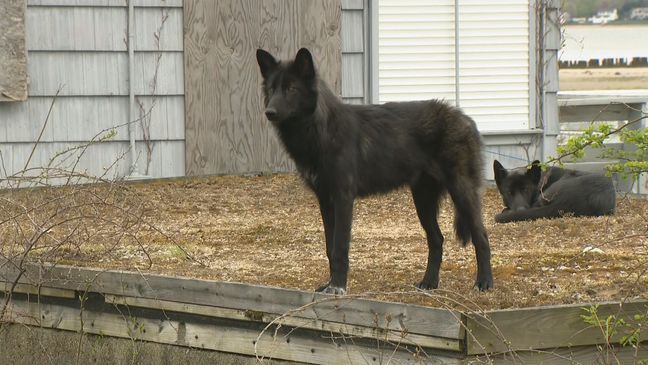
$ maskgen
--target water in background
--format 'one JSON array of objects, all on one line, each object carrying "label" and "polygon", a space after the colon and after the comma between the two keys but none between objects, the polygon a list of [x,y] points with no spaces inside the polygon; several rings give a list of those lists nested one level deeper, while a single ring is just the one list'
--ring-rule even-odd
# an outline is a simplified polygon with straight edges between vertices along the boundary
[{"label": "water in background", "polygon": [[648,25],[606,25],[567,25],[563,26],[563,47],[560,53],[560,61],[586,61],[591,59],[620,58],[624,58],[629,61],[635,57],[648,57]]}]

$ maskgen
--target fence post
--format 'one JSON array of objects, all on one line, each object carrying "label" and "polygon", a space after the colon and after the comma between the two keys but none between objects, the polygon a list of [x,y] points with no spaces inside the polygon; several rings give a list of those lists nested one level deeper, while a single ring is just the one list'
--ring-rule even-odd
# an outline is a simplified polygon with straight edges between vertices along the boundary
[{"label": "fence post", "polygon": [[557,95],[559,88],[558,53],[560,46],[560,22],[559,18],[560,0],[541,0],[544,8],[543,26],[541,30],[544,35],[542,64],[543,79],[542,92],[542,101],[543,129],[544,129],[542,158],[545,160],[551,155],[555,155],[557,147],[557,139],[560,129]]}]

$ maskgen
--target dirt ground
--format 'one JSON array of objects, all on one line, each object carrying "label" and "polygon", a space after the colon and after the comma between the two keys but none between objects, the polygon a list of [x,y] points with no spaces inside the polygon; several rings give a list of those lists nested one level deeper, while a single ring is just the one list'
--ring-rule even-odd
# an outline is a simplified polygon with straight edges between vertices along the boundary
[{"label": "dirt ground", "polygon": [[593,68],[579,69],[575,68],[567,69],[559,69],[560,91],[602,90],[648,89],[648,68],[644,67],[628,67],[620,68]]},{"label": "dirt ground", "polygon": [[[492,217],[503,208],[495,188],[485,190],[483,216],[490,237],[495,284],[495,290],[482,294],[472,287],[475,276],[475,259],[473,246],[461,247],[452,234],[453,211],[448,199],[444,202],[440,214],[441,229],[446,238],[439,290],[430,296],[415,292],[414,284],[421,279],[426,266],[427,250],[424,233],[418,222],[409,192],[404,190],[356,202],[350,260],[349,293],[386,300],[439,306],[439,297],[445,298],[445,305],[462,308],[463,303],[474,309],[525,307],[537,305],[616,300],[636,297],[648,292],[648,199],[619,197],[616,215],[596,218],[569,218],[497,225]],[[311,290],[326,280],[328,276],[322,225],[316,200],[296,175],[286,174],[255,177],[213,177],[174,181],[128,184],[120,193],[103,196],[100,202],[118,205],[119,209],[96,209],[101,220],[82,229],[57,227],[47,230],[48,234],[60,236],[33,254],[44,255],[43,260],[86,266],[131,270]],[[45,215],[51,217],[66,211],[83,211],[78,204],[103,194],[109,187],[94,187],[64,208],[58,207]],[[38,202],[37,196],[65,195],[55,189],[45,189],[38,192],[3,195],[2,200]],[[66,245],[44,254],[52,244],[83,231],[76,245]],[[94,235],[85,231],[99,231],[98,224],[111,221],[114,226]],[[138,221],[148,223],[130,226],[125,216],[138,217]],[[122,227],[129,232],[126,239],[114,227]],[[14,230],[3,217],[3,231]],[[598,250],[583,252],[589,246]],[[78,244],[82,240],[93,243]]]}]

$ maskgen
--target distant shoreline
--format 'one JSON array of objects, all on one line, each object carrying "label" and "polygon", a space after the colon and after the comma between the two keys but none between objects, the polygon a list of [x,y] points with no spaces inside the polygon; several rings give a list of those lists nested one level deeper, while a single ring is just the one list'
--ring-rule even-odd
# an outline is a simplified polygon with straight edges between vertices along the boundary
[{"label": "distant shoreline", "polygon": [[604,24],[582,23],[565,23],[561,25],[564,27],[566,26],[571,27],[600,27],[623,26],[648,26],[648,21],[644,20],[645,21],[617,21]]},{"label": "distant shoreline", "polygon": [[559,69],[559,87],[560,91],[610,90],[648,90],[648,67],[635,67],[619,68],[621,67],[608,68],[598,67],[598,68],[564,69]]}]

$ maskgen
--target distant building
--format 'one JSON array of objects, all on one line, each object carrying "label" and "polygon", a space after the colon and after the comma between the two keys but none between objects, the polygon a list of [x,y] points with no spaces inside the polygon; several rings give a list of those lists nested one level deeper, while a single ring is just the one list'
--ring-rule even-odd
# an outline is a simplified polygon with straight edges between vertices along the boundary
[{"label": "distant building", "polygon": [[641,8],[634,8],[631,13],[630,18],[630,19],[635,20],[647,20],[648,18],[648,7],[643,7]]},{"label": "distant building", "polygon": [[605,24],[612,21],[618,20],[619,18],[618,14],[617,9],[614,9],[610,11],[602,11],[598,12],[595,16],[589,18],[588,21],[593,24]]}]

